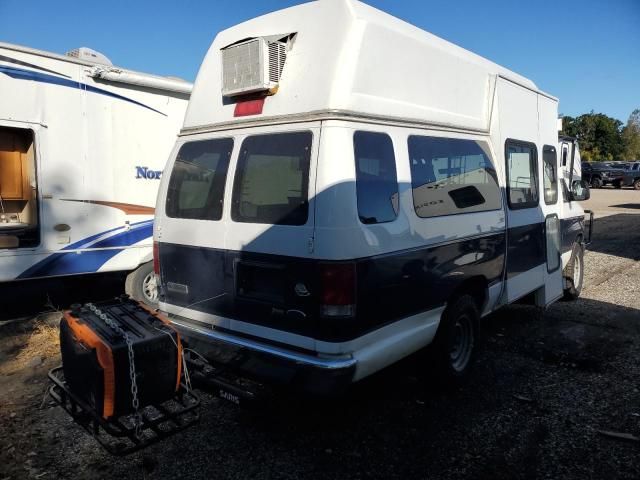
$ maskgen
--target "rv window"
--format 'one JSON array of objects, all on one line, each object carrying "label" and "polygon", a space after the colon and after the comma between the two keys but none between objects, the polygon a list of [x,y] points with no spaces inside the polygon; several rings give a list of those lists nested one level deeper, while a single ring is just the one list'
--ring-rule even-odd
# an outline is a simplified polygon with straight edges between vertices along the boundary
[{"label": "rv window", "polygon": [[494,210],[500,209],[502,204],[500,190],[495,169],[490,159],[490,154],[486,143],[463,139],[417,136],[410,136],[408,140],[414,207],[418,216],[424,218],[447,215]]},{"label": "rv window", "polygon": [[534,144],[507,140],[506,145],[507,174],[508,182],[507,186],[508,194],[508,202],[511,209],[517,209],[534,207],[538,205],[537,172],[537,151]]},{"label": "rv window", "polygon": [[367,224],[383,223],[392,221],[397,217],[398,209],[398,187],[394,151],[392,141],[388,134],[358,131],[354,135],[354,149],[356,168],[356,182],[358,213],[362,223]]},{"label": "rv window", "polygon": [[312,132],[287,133],[252,136],[245,139],[240,152],[234,183],[232,214],[232,219],[237,222],[286,225],[305,225],[308,217],[308,189],[310,156],[312,141]]},{"label": "rv window", "polygon": [[544,196],[545,203],[548,205],[556,204],[558,197],[557,166],[557,159],[556,148],[546,145],[543,148],[543,163],[544,167],[543,172]]},{"label": "rv window", "polygon": [[169,217],[204,220],[220,220],[222,216],[224,189],[230,157],[233,149],[233,140],[229,138],[189,142],[183,145],[179,151],[171,175],[167,194],[166,213]]}]

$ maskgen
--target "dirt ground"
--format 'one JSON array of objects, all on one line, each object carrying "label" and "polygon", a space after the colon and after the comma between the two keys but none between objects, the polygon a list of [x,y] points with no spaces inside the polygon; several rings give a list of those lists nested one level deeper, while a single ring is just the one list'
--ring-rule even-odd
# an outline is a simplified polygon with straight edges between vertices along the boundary
[{"label": "dirt ground", "polygon": [[[28,319],[0,321],[0,480],[30,478],[106,478],[133,479],[215,478],[220,479],[314,478],[357,479],[429,478],[440,479],[475,478],[640,479],[640,442],[605,437],[600,430],[640,436],[640,191],[595,190],[586,206],[596,211],[594,241],[586,255],[586,287],[577,303],[556,303],[541,315],[532,307],[511,306],[484,322],[484,346],[469,384],[454,392],[438,391],[421,380],[418,362],[412,358],[366,381],[344,398],[328,404],[288,400],[269,410],[250,412],[203,393],[200,424],[143,452],[121,459],[109,456],[45,396],[46,371],[58,363],[55,307],[70,302],[68,287],[45,308],[42,298],[27,305]],[[108,289],[100,277],[84,280],[84,290],[70,296],[97,299],[118,293],[113,283]],[[37,308],[50,313],[31,315]]]}]

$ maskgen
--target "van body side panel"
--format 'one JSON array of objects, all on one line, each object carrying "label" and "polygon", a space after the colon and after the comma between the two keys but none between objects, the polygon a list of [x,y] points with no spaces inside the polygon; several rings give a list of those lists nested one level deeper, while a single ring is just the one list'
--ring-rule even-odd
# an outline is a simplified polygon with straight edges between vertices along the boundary
[{"label": "van body side panel", "polygon": [[579,236],[584,234],[585,227],[584,216],[577,216],[579,217],[565,218],[561,219],[561,230],[562,236],[561,253],[564,254],[571,251],[574,243]]},{"label": "van body side panel", "polygon": [[537,267],[545,262],[544,227],[544,223],[532,223],[532,224],[509,228],[507,238],[509,264],[508,262],[507,279],[508,279]]},{"label": "van body side panel", "polygon": [[[321,318],[319,314],[318,289],[320,280],[317,260],[247,252],[184,246],[165,243],[159,245],[162,282],[165,292],[164,303],[170,305],[292,333],[328,342],[344,342],[352,340],[401,319],[444,306],[451,295],[464,281],[474,277],[484,277],[489,285],[500,281],[506,245],[504,232],[492,235],[374,257],[357,259],[357,310],[355,318]],[[299,296],[299,285],[304,285],[310,296]]]}]

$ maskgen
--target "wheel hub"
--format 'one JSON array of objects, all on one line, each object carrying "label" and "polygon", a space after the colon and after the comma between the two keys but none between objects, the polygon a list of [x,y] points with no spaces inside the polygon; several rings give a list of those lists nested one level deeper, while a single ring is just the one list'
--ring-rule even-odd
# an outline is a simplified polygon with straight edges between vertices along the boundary
[{"label": "wheel hub", "polygon": [[158,292],[157,279],[155,274],[151,271],[144,279],[142,283],[142,291],[144,296],[147,301],[153,303],[157,302],[158,298]]}]

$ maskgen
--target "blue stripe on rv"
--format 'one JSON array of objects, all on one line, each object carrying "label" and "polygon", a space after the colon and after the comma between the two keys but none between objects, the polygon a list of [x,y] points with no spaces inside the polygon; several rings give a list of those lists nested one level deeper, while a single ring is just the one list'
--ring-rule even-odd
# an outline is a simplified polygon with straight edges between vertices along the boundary
[{"label": "blue stripe on rv", "polygon": [[[29,268],[16,278],[20,279],[96,272],[109,260],[129,246],[151,237],[153,233],[153,220],[133,224],[130,229],[98,241],[86,248],[99,249],[80,252],[73,251],[104,235],[121,228],[112,229],[86,238],[66,247],[57,253],[53,253],[48,257]],[[107,248],[109,250],[99,250]]]},{"label": "blue stripe on rv", "polygon": [[56,85],[79,89],[103,95],[125,101],[142,107],[162,115],[166,117],[166,114],[134,100],[109,91],[105,90],[86,84],[72,80],[38,72],[0,65],[0,72],[17,79],[29,80]]}]

